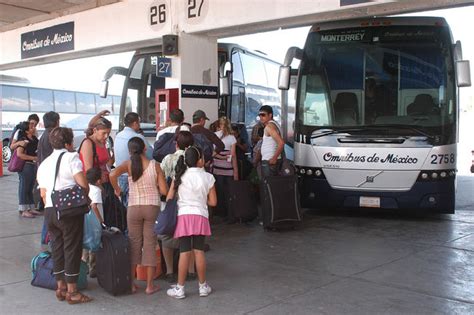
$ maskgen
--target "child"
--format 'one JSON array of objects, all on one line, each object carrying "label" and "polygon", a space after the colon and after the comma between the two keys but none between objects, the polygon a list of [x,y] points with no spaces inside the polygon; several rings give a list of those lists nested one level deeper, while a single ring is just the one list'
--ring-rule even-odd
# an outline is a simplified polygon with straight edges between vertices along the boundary
[{"label": "child", "polygon": [[[95,214],[97,218],[101,224],[104,222],[103,217],[103,207],[101,183],[101,177],[102,173],[99,168],[90,168],[86,173],[86,178],[89,184],[89,197],[91,201],[91,209]],[[97,277],[95,268],[96,267],[95,254],[94,252],[84,249],[82,255],[82,260],[89,264],[89,275],[92,279]]]},{"label": "child", "polygon": [[180,255],[178,269],[178,281],[177,285],[168,290],[167,294],[171,297],[179,299],[185,298],[185,291],[184,286],[188,269],[189,261],[193,250],[199,282],[199,295],[202,297],[208,296],[211,292],[211,288],[206,281],[206,266],[204,248],[205,236],[211,235],[209,220],[208,206],[215,206],[217,203],[216,191],[214,185],[215,180],[213,176],[205,171],[204,167],[205,163],[203,154],[200,148],[193,146],[189,146],[185,151],[184,155],[179,158],[177,164],[175,178],[172,183],[167,199],[170,200],[177,194],[178,214],[177,224],[174,237],[179,239]]}]

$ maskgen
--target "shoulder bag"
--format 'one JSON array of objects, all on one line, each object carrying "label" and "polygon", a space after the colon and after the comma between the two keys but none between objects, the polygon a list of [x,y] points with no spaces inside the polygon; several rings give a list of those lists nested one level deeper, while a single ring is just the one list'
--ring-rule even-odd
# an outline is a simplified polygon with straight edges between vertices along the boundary
[{"label": "shoulder bag", "polygon": [[167,201],[164,209],[158,216],[154,229],[155,234],[160,235],[168,235],[173,236],[176,228],[177,220],[177,197],[175,196],[174,198]]},{"label": "shoulder bag", "polygon": [[16,148],[13,152],[11,159],[8,165],[8,171],[13,172],[21,172],[23,169],[26,161],[17,156],[17,150]]},{"label": "shoulder bag", "polygon": [[88,212],[89,201],[85,191],[80,185],[76,184],[72,187],[61,190],[55,190],[55,186],[57,178],[59,175],[59,169],[61,160],[63,156],[66,152],[62,152],[59,157],[56,166],[54,183],[53,188],[51,195],[52,202],[57,214],[58,220],[62,218],[75,216],[82,215]]}]

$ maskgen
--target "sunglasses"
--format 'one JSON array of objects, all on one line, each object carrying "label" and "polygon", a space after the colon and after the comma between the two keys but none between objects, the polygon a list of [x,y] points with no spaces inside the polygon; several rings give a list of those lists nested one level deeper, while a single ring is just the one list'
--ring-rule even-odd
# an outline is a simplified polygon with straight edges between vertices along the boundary
[{"label": "sunglasses", "polygon": [[259,113],[258,116],[260,117],[264,117],[268,115],[265,113]]}]

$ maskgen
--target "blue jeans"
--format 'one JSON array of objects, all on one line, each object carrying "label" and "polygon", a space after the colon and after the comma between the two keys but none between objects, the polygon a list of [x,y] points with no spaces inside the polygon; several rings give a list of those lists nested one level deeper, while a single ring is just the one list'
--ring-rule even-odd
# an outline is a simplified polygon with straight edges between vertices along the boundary
[{"label": "blue jeans", "polygon": [[281,167],[282,159],[278,159],[276,164],[274,165],[270,165],[268,160],[263,160],[261,163],[261,174],[262,178],[261,179],[271,176],[275,176],[279,175],[279,171]]},{"label": "blue jeans", "polygon": [[19,206],[18,211],[24,211],[35,208],[35,204],[33,195],[33,191],[36,179],[36,165],[31,162],[26,162],[24,166],[22,171],[18,173],[19,175],[19,187],[18,191],[19,201]]},{"label": "blue jeans", "polygon": [[118,181],[119,186],[122,192],[121,197],[122,204],[126,207],[128,207],[128,196],[129,192],[128,175],[127,174],[119,176]]}]

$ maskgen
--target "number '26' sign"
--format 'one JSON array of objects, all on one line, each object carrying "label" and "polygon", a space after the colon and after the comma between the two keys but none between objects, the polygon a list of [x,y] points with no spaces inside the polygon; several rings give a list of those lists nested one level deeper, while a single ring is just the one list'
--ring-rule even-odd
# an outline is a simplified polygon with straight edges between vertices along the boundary
[{"label": "number '26' sign", "polygon": [[[154,0],[150,6],[149,11],[149,26],[155,30],[159,30],[166,24],[169,19],[171,1],[163,0]],[[197,24],[201,22],[207,14],[209,7],[209,0],[182,0],[185,7],[184,11],[186,15],[186,19],[188,23],[193,24]]]}]

